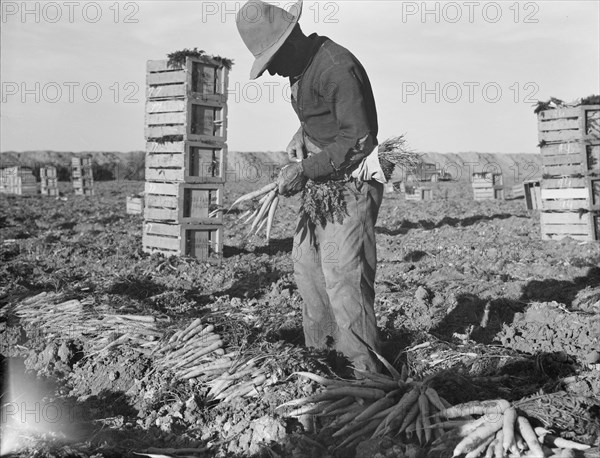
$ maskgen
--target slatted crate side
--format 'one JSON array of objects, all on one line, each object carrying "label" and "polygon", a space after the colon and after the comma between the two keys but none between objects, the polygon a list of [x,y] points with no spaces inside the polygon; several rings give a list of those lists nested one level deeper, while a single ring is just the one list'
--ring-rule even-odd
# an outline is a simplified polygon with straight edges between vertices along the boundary
[{"label": "slatted crate side", "polygon": [[596,173],[600,172],[600,142],[584,141],[582,142],[570,142],[546,145],[541,147],[543,174],[549,176],[566,176],[570,175]]},{"label": "slatted crate side", "polygon": [[57,171],[56,167],[52,166],[46,166],[41,168],[40,167],[39,173],[40,171],[40,178],[46,178],[50,179],[57,178]]},{"label": "slatted crate side", "polygon": [[93,172],[91,167],[84,166],[86,167],[73,167],[71,171],[71,178],[74,179],[84,178],[87,179],[93,179]]},{"label": "slatted crate side", "polygon": [[589,140],[596,140],[600,139],[600,105],[582,105],[575,107],[568,107],[550,110],[544,110],[538,113],[538,137],[540,142],[549,143],[556,143]]},{"label": "slatted crate side", "polygon": [[[502,174],[489,172],[483,172],[481,173],[474,173],[472,176],[472,184],[476,187],[485,187],[484,184],[495,186],[503,186],[503,179]],[[478,185],[475,186],[476,182]]]},{"label": "slatted crate side", "polygon": [[73,167],[91,167],[92,163],[92,159],[89,157],[74,157],[71,159],[71,163]]},{"label": "slatted crate side", "polygon": [[493,187],[490,187],[486,188],[477,188],[473,189],[474,193],[473,192],[474,200],[478,201],[479,200],[493,200],[497,198],[496,189]]},{"label": "slatted crate side", "polygon": [[74,191],[75,195],[91,196],[95,195],[95,192],[93,188],[75,188]]},{"label": "slatted crate side", "polygon": [[541,194],[542,208],[545,210],[596,210],[600,209],[600,177],[590,177],[570,178],[566,177],[564,178],[546,179],[542,180],[541,187]]},{"label": "slatted crate side", "polygon": [[145,135],[147,140],[156,139],[166,136],[180,136],[189,141],[208,141],[227,142],[227,104],[219,102],[204,101],[200,102],[191,99],[186,101],[184,110],[180,112],[146,113],[146,120]]},{"label": "slatted crate side", "polygon": [[72,180],[73,187],[76,188],[89,188],[93,187],[94,182],[92,178],[76,178]]},{"label": "slatted crate side", "polygon": [[144,220],[166,221],[174,223],[194,223],[217,224],[222,223],[222,212],[218,212],[213,217],[208,214],[222,206],[223,194],[223,185],[207,183],[203,184],[165,183],[156,183],[146,182]]},{"label": "slatted crate side", "polygon": [[146,180],[162,182],[167,181],[195,183],[224,183],[226,176],[226,168],[227,146],[223,143],[211,144],[199,142],[175,142],[168,145],[149,142],[146,146]]},{"label": "slatted crate side", "polygon": [[525,198],[526,193],[525,192],[525,188],[524,183],[519,183],[521,184],[516,184],[512,186],[511,191],[511,197],[514,199],[521,198]]},{"label": "slatted crate side", "polygon": [[144,198],[137,196],[126,196],[126,214],[143,214],[144,208]]},{"label": "slatted crate side", "polygon": [[147,95],[149,99],[161,99],[175,97],[187,97],[192,95],[201,99],[225,102],[227,98],[228,76],[228,70],[220,63],[212,59],[203,59],[188,57],[184,66],[180,67],[173,67],[168,65],[168,60],[147,61],[147,84],[148,90]]},{"label": "slatted crate side", "polygon": [[406,192],[405,197],[406,200],[417,201],[421,201],[432,200],[433,194],[433,190],[430,188],[412,188],[411,192]]},{"label": "slatted crate side", "polygon": [[568,236],[576,240],[589,241],[598,240],[600,235],[599,228],[599,216],[597,212],[554,212],[542,211],[540,214],[540,221],[542,236],[542,240],[547,240],[560,239]]},{"label": "slatted crate side", "polygon": [[526,204],[527,209],[531,210],[540,209],[542,208],[541,193],[541,184],[539,180],[534,180],[530,181],[527,181],[522,184],[522,188],[523,194],[525,198]]},{"label": "slatted crate side", "polygon": [[59,192],[58,188],[42,188],[41,190],[41,194],[43,195],[50,196],[59,196]]},{"label": "slatted crate side", "polygon": [[41,187],[46,188],[58,187],[58,182],[57,178],[50,178],[42,177],[40,180]]},{"label": "slatted crate side", "polygon": [[193,257],[206,261],[215,257],[220,258],[223,248],[223,229],[221,225],[183,224],[171,224],[151,222],[145,222],[144,225],[142,241],[144,251],[149,253],[160,252],[166,255],[189,256]]}]

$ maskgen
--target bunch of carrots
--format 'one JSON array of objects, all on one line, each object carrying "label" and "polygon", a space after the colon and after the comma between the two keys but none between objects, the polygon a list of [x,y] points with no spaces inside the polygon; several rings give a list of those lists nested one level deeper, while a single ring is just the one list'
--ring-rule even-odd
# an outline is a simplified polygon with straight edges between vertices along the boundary
[{"label": "bunch of carrots", "polygon": [[400,374],[388,363],[391,376],[365,371],[357,371],[365,377],[360,380],[344,380],[330,379],[306,372],[298,372],[294,374],[310,379],[326,387],[324,391],[311,396],[293,400],[278,407],[295,407],[287,416],[313,415],[320,417],[337,417],[328,425],[335,430],[333,437],[345,438],[336,448],[354,447],[362,440],[390,435],[398,435],[403,434],[408,438],[416,437],[422,445],[428,444],[436,437],[441,437],[441,432],[432,425],[440,419],[433,414],[447,408],[451,405],[438,395],[436,391],[425,383],[415,381],[408,379],[406,368]]},{"label": "bunch of carrots", "polygon": [[274,216],[279,202],[278,187],[276,183],[271,183],[258,190],[244,195],[237,199],[231,206],[228,211],[240,203],[251,200],[259,199],[255,207],[242,214],[239,218],[246,224],[252,221],[249,231],[249,235],[257,235],[266,224],[266,236],[267,242],[270,238]]},{"label": "bunch of carrots", "polygon": [[[448,420],[438,424],[447,430],[440,438],[433,442],[434,447],[439,447],[443,450],[447,449],[450,443],[453,447],[453,456],[465,455],[466,458],[473,458],[481,456],[488,458],[498,458],[506,456],[520,457],[522,453],[532,457],[561,456],[563,450],[587,450],[590,446],[563,439],[552,435],[546,430],[542,428],[533,428],[528,419],[524,416],[519,415],[518,411],[507,400],[501,400],[468,402],[454,406],[439,412],[438,416]],[[475,419],[464,419],[472,415],[480,416]]]},{"label": "bunch of carrots", "polygon": [[210,388],[207,395],[209,399],[228,402],[238,397],[251,397],[259,395],[265,387],[277,381],[264,367],[256,367],[257,359],[243,360],[237,351],[226,352],[223,348],[224,342],[220,335],[214,331],[214,326],[210,324],[204,326],[201,319],[196,319],[185,329],[175,332],[164,345],[156,352],[161,355],[156,364],[160,369],[171,371],[178,380],[189,380],[193,383],[206,383]]}]

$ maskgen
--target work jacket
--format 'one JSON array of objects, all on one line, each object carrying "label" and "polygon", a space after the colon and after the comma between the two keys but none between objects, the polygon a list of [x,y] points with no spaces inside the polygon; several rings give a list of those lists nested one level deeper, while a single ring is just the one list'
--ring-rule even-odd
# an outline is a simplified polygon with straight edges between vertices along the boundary
[{"label": "work jacket", "polygon": [[307,142],[315,144],[321,151],[303,160],[304,175],[314,180],[326,179],[340,170],[347,170],[367,156],[377,144],[378,123],[375,103],[369,79],[364,68],[355,56],[346,49],[328,38],[313,34],[308,37],[313,40],[314,51],[310,61],[298,81],[292,97],[292,105],[299,118]]}]

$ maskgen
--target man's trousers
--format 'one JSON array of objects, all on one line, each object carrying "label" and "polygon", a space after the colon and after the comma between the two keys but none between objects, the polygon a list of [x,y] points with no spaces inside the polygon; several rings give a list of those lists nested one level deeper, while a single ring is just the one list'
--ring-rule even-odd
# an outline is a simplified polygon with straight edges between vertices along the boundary
[{"label": "man's trousers", "polygon": [[327,223],[325,227],[300,220],[294,238],[294,270],[296,282],[303,301],[303,324],[306,346],[326,349],[328,338],[333,340],[334,348],[348,358],[356,369],[377,371],[379,363],[357,336],[376,350],[380,351],[374,308],[374,286],[377,260],[375,234],[375,225],[383,195],[383,185],[375,181],[350,181],[344,186],[347,214],[342,223]]}]

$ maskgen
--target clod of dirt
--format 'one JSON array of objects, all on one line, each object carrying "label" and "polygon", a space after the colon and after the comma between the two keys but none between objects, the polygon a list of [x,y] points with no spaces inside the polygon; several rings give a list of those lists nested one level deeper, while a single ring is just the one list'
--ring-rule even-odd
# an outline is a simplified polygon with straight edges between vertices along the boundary
[{"label": "clod of dirt", "polygon": [[547,302],[531,304],[523,314],[516,313],[514,322],[510,325],[505,325],[498,336],[504,346],[527,353],[548,352],[564,352],[568,354],[584,358],[599,346],[600,340],[600,315],[592,315],[580,312],[570,312],[556,302]]},{"label": "clod of dirt", "polygon": [[357,447],[355,457],[358,458],[363,458],[398,457],[403,458],[409,455],[405,454],[409,451],[410,445],[408,447],[398,440],[387,437],[382,437],[384,438],[371,439],[361,442]]},{"label": "clod of dirt", "polygon": [[600,286],[594,288],[588,287],[578,292],[572,304],[573,309],[593,313],[600,313]]},{"label": "clod of dirt", "polygon": [[588,364],[595,364],[600,362],[600,352],[599,352],[595,350],[592,351],[586,355],[585,359]]},{"label": "clod of dirt", "polygon": [[416,299],[421,301],[426,302],[429,300],[429,293],[423,286],[419,286],[416,291],[415,293],[415,297]]}]

